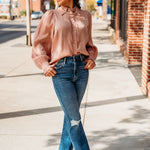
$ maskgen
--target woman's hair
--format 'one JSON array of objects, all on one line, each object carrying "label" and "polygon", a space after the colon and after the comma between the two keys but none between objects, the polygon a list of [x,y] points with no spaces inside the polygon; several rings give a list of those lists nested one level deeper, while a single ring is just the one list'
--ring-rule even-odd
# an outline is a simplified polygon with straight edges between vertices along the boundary
[{"label": "woman's hair", "polygon": [[80,10],[81,8],[79,1],[80,0],[73,0],[74,3]]}]

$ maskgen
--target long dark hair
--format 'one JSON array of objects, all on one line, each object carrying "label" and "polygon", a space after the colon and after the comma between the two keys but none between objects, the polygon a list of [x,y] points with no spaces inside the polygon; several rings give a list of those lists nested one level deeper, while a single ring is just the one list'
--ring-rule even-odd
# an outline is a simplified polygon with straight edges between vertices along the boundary
[{"label": "long dark hair", "polygon": [[79,1],[80,0],[73,0],[74,3],[80,10],[81,8]]}]

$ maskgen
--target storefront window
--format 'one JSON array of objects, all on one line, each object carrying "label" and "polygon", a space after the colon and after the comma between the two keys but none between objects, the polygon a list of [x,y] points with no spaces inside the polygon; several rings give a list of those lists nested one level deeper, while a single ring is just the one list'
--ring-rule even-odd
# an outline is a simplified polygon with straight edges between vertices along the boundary
[{"label": "storefront window", "polygon": [[128,1],[126,0],[121,0],[120,3],[120,37],[126,44],[127,36],[127,22],[128,8]]},{"label": "storefront window", "polygon": [[111,10],[109,10],[111,14],[111,26],[114,30],[115,28],[115,21],[116,7],[116,0],[108,0],[108,8]]}]

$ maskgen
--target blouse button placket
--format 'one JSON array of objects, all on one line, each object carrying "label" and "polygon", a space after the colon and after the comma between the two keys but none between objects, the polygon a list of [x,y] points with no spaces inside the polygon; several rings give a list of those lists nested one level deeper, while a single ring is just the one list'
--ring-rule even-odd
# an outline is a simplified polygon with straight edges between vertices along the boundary
[{"label": "blouse button placket", "polygon": [[71,18],[72,25],[73,29],[73,49],[76,50],[77,46],[77,26],[75,21],[75,17],[74,14]]}]

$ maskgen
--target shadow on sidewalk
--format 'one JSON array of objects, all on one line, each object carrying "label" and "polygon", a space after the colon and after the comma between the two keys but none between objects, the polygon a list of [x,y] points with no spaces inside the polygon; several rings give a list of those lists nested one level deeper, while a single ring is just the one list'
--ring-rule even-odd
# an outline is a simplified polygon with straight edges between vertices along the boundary
[{"label": "shadow on sidewalk", "polygon": [[[129,130],[126,128],[126,124],[131,124],[133,123],[135,127],[135,123],[136,124],[139,126],[144,123],[146,119],[149,119],[150,110],[149,110],[146,109],[136,105],[129,109],[131,110],[135,111],[134,112],[132,116],[128,118],[124,118],[124,119],[118,122],[118,124],[121,124],[122,128],[122,129],[115,127],[104,130],[95,130],[91,131],[89,137],[88,135],[88,140],[92,149],[99,150],[149,150],[150,148],[150,130],[149,132],[145,130],[145,132],[141,131],[143,132],[138,131],[134,133],[131,134]],[[58,145],[59,143],[60,138],[61,134],[59,133],[55,134],[52,134],[46,144],[46,146]],[[100,148],[100,146],[104,146],[104,148]]]},{"label": "shadow on sidewalk", "polygon": [[21,77],[27,76],[40,75],[45,75],[42,73],[35,73],[31,74],[27,74],[13,75],[8,75],[10,76],[4,75],[0,75],[0,78],[8,78]]},{"label": "shadow on sidewalk", "polygon": [[[57,112],[62,111],[62,108],[59,106],[54,106],[56,107],[51,107],[43,108],[28,110],[19,111],[6,113],[0,113],[0,119],[5,119],[17,117],[27,116],[31,115],[35,115],[49,113]],[[95,107],[103,105],[115,104],[116,103],[126,102],[138,100],[142,100],[148,97],[144,96],[145,95],[136,95],[138,96],[125,97],[121,98],[109,99],[103,100],[92,102],[87,103],[86,105],[87,109],[89,107]],[[85,106],[84,102],[81,106],[81,108],[84,108]]]},{"label": "shadow on sidewalk", "polygon": [[100,59],[97,59],[96,62],[96,67],[93,69],[94,71],[101,68],[105,68],[110,69],[110,68],[114,69],[118,69],[118,67],[125,68],[127,68],[127,64],[126,64],[124,59],[121,53],[119,52],[121,51],[108,51],[106,52],[99,52],[98,54],[100,57]]},{"label": "shadow on sidewalk", "polygon": [[[0,32],[1,37],[0,40],[0,44],[6,42],[20,37],[26,35],[26,25],[17,24],[13,25],[15,24],[11,24],[1,23]],[[31,31],[32,29],[31,33],[33,33],[37,26],[31,26]],[[23,30],[20,30],[21,29]]]},{"label": "shadow on sidewalk", "polygon": [[[97,54],[101,56],[101,58],[96,60],[96,64],[97,64],[95,68],[93,69],[94,71],[101,68],[106,68],[115,67],[122,67],[126,68],[125,64],[119,61],[120,59],[121,61],[122,56],[120,52],[118,51],[111,51],[107,52],[100,52]],[[9,76],[1,74],[0,73],[0,78],[6,78],[21,77],[26,76],[41,75],[45,75],[42,73],[35,73],[31,74],[27,74],[13,75],[7,75]],[[115,68],[117,69],[119,68]]]},{"label": "shadow on sidewalk", "polygon": [[104,148],[98,148],[95,150],[149,150],[150,148],[150,133],[144,132],[141,133],[141,132],[136,133],[136,135],[132,136],[129,134],[127,129],[123,129],[111,128],[110,129],[102,131],[93,131],[89,137],[88,138],[89,141],[92,149],[92,147],[94,148],[95,146],[98,147],[98,145],[104,146]]},{"label": "shadow on sidewalk", "polygon": [[[144,132],[140,132],[139,129],[136,133],[136,131],[131,135],[127,129],[117,129],[117,127],[115,128],[111,128],[107,130],[101,131],[93,131],[91,136],[89,136],[89,141],[91,141],[91,145],[94,146],[96,142],[97,143],[102,143],[106,145],[106,148],[101,149],[103,150],[149,150],[150,148],[150,130],[148,132],[148,128],[142,129],[146,131]],[[122,128],[126,127],[126,125],[134,124],[134,128],[136,125],[139,126],[145,123],[146,123],[147,119],[148,121],[149,119],[150,110],[143,108],[140,106],[136,105],[131,108],[128,110],[132,110],[134,112],[131,117],[130,115],[128,118],[125,118],[118,122],[118,124],[121,124]],[[133,127],[132,125],[131,128]],[[148,127],[150,128],[150,126]],[[114,138],[111,138],[112,137]]]}]

